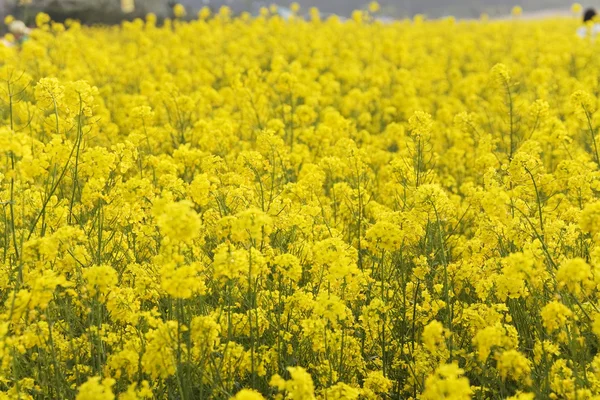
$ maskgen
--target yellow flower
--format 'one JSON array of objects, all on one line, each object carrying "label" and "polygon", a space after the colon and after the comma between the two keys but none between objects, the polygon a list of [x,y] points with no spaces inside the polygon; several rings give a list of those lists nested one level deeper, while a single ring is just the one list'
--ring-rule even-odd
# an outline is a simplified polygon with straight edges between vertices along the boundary
[{"label": "yellow flower", "polygon": [[146,335],[146,350],[143,354],[141,361],[144,371],[150,375],[154,379],[160,378],[165,379],[175,374],[177,367],[175,352],[179,338],[178,332],[185,330],[185,327],[181,327],[176,321],[167,321],[166,323],[162,323],[155,329],[149,331]]},{"label": "yellow flower", "polygon": [[173,13],[176,18],[182,18],[186,16],[186,11],[185,7],[181,4],[178,3],[173,6]]},{"label": "yellow flower", "polygon": [[519,392],[514,396],[512,396],[507,399],[508,400],[534,400],[535,398],[535,394],[531,393],[527,393]]},{"label": "yellow flower", "polygon": [[573,313],[568,307],[561,303],[556,301],[552,301],[543,307],[541,311],[541,315],[543,322],[544,327],[551,333],[555,331],[564,327],[572,316]]},{"label": "yellow flower", "polygon": [[583,6],[579,3],[573,3],[571,7],[571,9],[572,13],[576,14],[580,14],[583,10]]},{"label": "yellow flower", "polygon": [[368,373],[364,383],[364,389],[370,390],[374,393],[379,394],[379,393],[383,394],[387,393],[391,390],[393,386],[393,382],[389,378],[385,377],[381,371],[374,371]]},{"label": "yellow flower", "polygon": [[477,346],[478,354],[478,358],[480,362],[487,362],[486,361],[492,352],[498,349],[511,349],[517,346],[517,341],[516,337],[510,335],[510,332],[506,328],[499,324],[486,327],[478,331],[473,340],[473,344]]},{"label": "yellow flower", "polygon": [[400,249],[401,246],[404,239],[404,233],[394,224],[386,221],[382,221],[377,223],[367,231],[366,236],[373,248],[379,248],[386,251],[392,252]]},{"label": "yellow flower", "polygon": [[371,13],[377,13],[380,9],[380,4],[376,1],[372,1],[371,3],[370,1],[368,8]]},{"label": "yellow flower", "polygon": [[274,375],[270,381],[270,385],[283,392],[287,392],[288,399],[306,399],[308,400],[315,399],[314,390],[314,385],[311,376],[306,371],[306,370],[300,367],[288,367],[287,369],[292,379],[286,381],[278,375]]},{"label": "yellow flower", "polygon": [[509,350],[504,352],[503,352],[497,357],[498,367],[501,377],[505,380],[509,378],[518,382],[531,382],[530,374],[531,372],[531,361],[526,358],[523,354],[516,350]]},{"label": "yellow flower", "polygon": [[89,267],[84,270],[83,276],[86,281],[87,289],[91,296],[95,296],[96,294],[103,295],[109,294],[113,286],[115,286],[118,282],[118,276],[116,271],[109,265],[104,264],[102,265]]},{"label": "yellow flower", "polygon": [[446,364],[437,368],[433,374],[428,377],[425,382],[425,390],[421,398],[428,400],[438,399],[459,400],[464,399],[466,400],[471,398],[472,391],[467,378],[463,377],[464,371],[455,364]]},{"label": "yellow flower", "polygon": [[593,113],[594,114],[597,108],[597,101],[592,95],[587,92],[583,90],[578,90],[571,95],[571,103],[574,110],[581,121],[587,122]]},{"label": "yellow flower", "polygon": [[417,111],[409,120],[409,128],[413,135],[417,137],[425,136],[430,134],[433,126],[433,121],[431,115],[425,112],[421,111]]},{"label": "yellow flower", "polygon": [[521,16],[523,12],[523,8],[520,6],[516,6],[512,8],[511,14],[516,17],[517,17]]},{"label": "yellow flower", "polygon": [[137,400],[148,399],[153,397],[153,393],[147,380],[143,380],[140,388],[138,388],[139,384],[135,383],[129,385],[126,392],[120,394],[118,398],[120,400]]},{"label": "yellow flower", "polygon": [[205,20],[211,16],[211,11],[209,7],[203,7],[198,13],[198,18],[201,20]]},{"label": "yellow flower", "polygon": [[346,384],[340,382],[328,388],[324,391],[326,398],[334,400],[344,400],[346,399],[351,400],[355,400],[359,398],[360,394],[360,390],[356,388]]},{"label": "yellow flower", "polygon": [[48,24],[51,20],[50,16],[48,14],[44,13],[38,13],[35,19],[37,28],[38,27],[42,27]]},{"label": "yellow flower", "polygon": [[435,353],[441,345],[445,347],[445,341],[444,334],[445,336],[445,331],[442,324],[437,321],[433,321],[424,328],[423,335],[423,339],[424,345],[430,352]]},{"label": "yellow flower", "polygon": [[592,326],[592,330],[595,335],[599,337],[600,337],[600,314],[596,314],[593,320]]},{"label": "yellow flower", "polygon": [[204,294],[206,291],[206,287],[201,275],[202,269],[198,263],[194,263],[187,265],[182,265],[178,266],[173,263],[168,263],[161,268],[161,286],[171,297],[182,299],[188,299],[195,295]]},{"label": "yellow flower", "polygon": [[233,400],[261,400],[265,398],[258,392],[253,390],[243,389],[242,390],[238,392],[235,396],[232,397]]},{"label": "yellow flower", "polygon": [[272,220],[270,216],[258,209],[250,208],[236,215],[237,220],[234,229],[234,235],[242,239],[258,241],[262,240],[264,236],[270,234],[272,227]]},{"label": "yellow flower", "polygon": [[592,283],[590,280],[592,276],[592,271],[590,266],[582,259],[579,258],[568,260],[560,265],[556,274],[556,279],[560,287],[565,287],[572,293],[577,295],[581,293],[582,287],[587,287]]},{"label": "yellow flower", "polygon": [[510,75],[510,71],[506,65],[502,64],[497,64],[492,68],[491,73],[492,75],[501,86],[505,86],[510,84],[511,77]]},{"label": "yellow flower", "polygon": [[352,20],[357,23],[359,24],[363,22],[364,18],[364,12],[360,10],[356,10],[352,12]]},{"label": "yellow flower", "polygon": [[133,323],[137,322],[139,317],[140,305],[140,300],[136,297],[135,292],[132,288],[115,288],[109,293],[106,305],[107,309],[110,313],[113,320],[122,322]]},{"label": "yellow flower", "polygon": [[214,275],[216,279],[231,280],[239,279],[248,273],[250,266],[247,252],[243,250],[233,248],[225,244],[223,244],[215,249],[213,268],[214,268]]},{"label": "yellow flower", "polygon": [[101,381],[101,377],[91,377],[83,384],[79,387],[77,395],[75,400],[113,400],[116,398],[112,392],[111,387],[115,384],[115,380],[107,378]]},{"label": "yellow flower", "polygon": [[210,351],[211,351],[219,344],[221,329],[220,325],[210,316],[199,316],[193,318],[191,322],[190,335],[195,346],[200,350],[201,354],[205,355]]},{"label": "yellow flower", "polygon": [[157,202],[154,208],[154,212],[157,218],[157,225],[164,236],[170,240],[177,242],[182,242],[186,243],[198,237],[200,232],[201,222],[197,213],[193,210],[192,203],[188,201],[175,202],[177,203]]},{"label": "yellow flower", "polygon": [[64,88],[56,78],[42,78],[37,84],[35,88],[35,94],[37,102],[44,108],[53,109],[56,107],[62,106],[62,102],[64,98]]},{"label": "yellow flower", "polygon": [[556,360],[551,368],[550,375],[550,386],[554,393],[553,393],[557,398],[576,397],[575,390],[576,385],[573,370],[567,366],[567,362],[563,359]]},{"label": "yellow flower", "polygon": [[273,263],[276,267],[277,272],[281,274],[282,277],[289,279],[294,282],[299,282],[302,276],[303,269],[298,258],[291,254],[284,254],[274,257]]},{"label": "yellow flower", "polygon": [[600,202],[593,202],[587,204],[582,212],[579,224],[584,232],[588,232],[594,234],[600,233]]}]

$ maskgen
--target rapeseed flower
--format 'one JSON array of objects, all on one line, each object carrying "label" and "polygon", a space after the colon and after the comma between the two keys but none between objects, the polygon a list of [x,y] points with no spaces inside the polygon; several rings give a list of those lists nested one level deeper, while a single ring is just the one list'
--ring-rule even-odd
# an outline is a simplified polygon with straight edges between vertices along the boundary
[{"label": "rapeseed flower", "polygon": [[310,9],[306,20],[297,4],[288,20],[279,16],[277,7],[262,8],[259,16],[237,15],[232,8],[201,9],[198,20],[185,20],[185,8],[176,5],[173,18],[159,24],[157,15],[122,23],[119,27],[86,27],[72,20],[60,25],[41,13],[30,39],[14,47],[0,47],[0,377],[0,397],[52,399],[247,398],[424,398],[591,398],[600,396],[598,348],[600,292],[600,186],[596,71],[600,66],[591,42],[578,42],[575,19],[510,21],[427,20],[423,15],[385,25],[373,21],[380,5],[372,2],[347,21]]}]

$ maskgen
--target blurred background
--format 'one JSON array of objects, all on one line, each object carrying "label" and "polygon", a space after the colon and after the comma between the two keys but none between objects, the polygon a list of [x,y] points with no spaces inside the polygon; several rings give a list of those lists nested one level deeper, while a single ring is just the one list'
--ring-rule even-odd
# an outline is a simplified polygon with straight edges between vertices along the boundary
[{"label": "blurred background", "polygon": [[[132,19],[152,12],[162,18],[170,16],[172,7],[176,2],[172,0],[0,0],[0,16],[11,14],[29,23],[38,11],[43,11],[51,15],[56,20],[63,20],[67,18],[73,18],[89,24],[100,23],[117,23],[124,19]],[[571,2],[563,0],[516,0],[512,1],[502,0],[381,0],[380,17],[393,19],[411,17],[417,14],[424,14],[431,19],[451,15],[461,18],[478,18],[483,12],[493,17],[501,17],[508,14],[513,6],[519,5],[524,8],[526,17],[554,15],[570,15]],[[235,13],[246,11],[257,14],[260,7],[278,3],[282,16],[287,14],[292,0],[259,1],[255,0],[181,0],[177,2],[185,5],[188,10],[188,15],[193,16],[202,7],[207,6],[215,10],[224,5],[231,7]],[[311,7],[316,6],[326,15],[336,14],[342,16],[348,16],[354,10],[364,8],[369,0],[297,0],[305,13]],[[600,1],[592,1],[582,6],[600,6]]]}]

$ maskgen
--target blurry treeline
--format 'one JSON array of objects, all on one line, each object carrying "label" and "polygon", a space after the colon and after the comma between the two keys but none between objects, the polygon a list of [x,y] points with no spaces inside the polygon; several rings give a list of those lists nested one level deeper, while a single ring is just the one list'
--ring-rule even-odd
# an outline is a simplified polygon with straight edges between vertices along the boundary
[{"label": "blurry treeline", "polygon": [[[536,11],[550,9],[561,9],[568,10],[575,0],[380,0],[381,10],[381,15],[396,18],[412,17],[417,14],[424,14],[432,18],[437,18],[451,15],[462,18],[470,18],[479,17],[483,12],[493,16],[500,16],[509,14],[511,9],[517,5],[522,6],[527,11]],[[353,10],[366,8],[370,0],[296,0],[307,13],[309,7],[315,7],[327,14],[337,14],[343,16],[349,16]],[[224,4],[228,4],[237,11],[251,11],[256,9],[257,5],[271,5],[270,1],[240,0],[213,0],[209,2],[205,0],[181,0],[181,3],[187,5],[192,10],[196,10],[209,3],[216,7]],[[595,5],[600,7],[600,0],[577,0],[585,6]],[[294,0],[277,0],[272,2],[288,7]]]},{"label": "blurry treeline", "polygon": [[[31,24],[36,12],[43,11],[47,13],[55,20],[76,19],[88,24],[101,23],[117,23],[124,19],[131,19],[143,16],[150,12],[154,13],[160,18],[170,17],[175,0],[0,0],[0,17],[11,14]],[[473,18],[487,12],[490,16],[505,15],[516,5],[521,5],[527,12],[546,9],[568,9],[571,3],[567,0],[380,0],[382,17],[397,18],[411,17],[417,14],[424,14],[429,17],[434,18],[452,15],[461,18]],[[246,11],[256,13],[263,6],[277,4],[283,8],[291,6],[292,0],[179,0],[188,10],[191,17],[201,8],[207,6],[215,10],[224,5],[231,7],[235,13]],[[342,16],[349,16],[353,10],[365,8],[370,0],[296,0],[306,13],[310,7],[318,7],[325,15],[334,14]]]}]

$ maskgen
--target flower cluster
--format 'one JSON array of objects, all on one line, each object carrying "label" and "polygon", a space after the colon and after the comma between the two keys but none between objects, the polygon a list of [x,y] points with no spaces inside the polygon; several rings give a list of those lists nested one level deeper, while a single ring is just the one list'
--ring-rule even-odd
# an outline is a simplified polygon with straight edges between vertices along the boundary
[{"label": "flower cluster", "polygon": [[62,25],[41,14],[29,41],[0,50],[0,399],[390,399],[548,398],[589,399],[600,397],[600,184],[599,43],[577,38],[575,20],[527,21],[427,21],[422,18],[385,24],[373,18],[379,6],[375,2],[348,21],[321,18],[317,9],[303,20],[297,4],[288,20],[279,16],[274,6],[255,16],[203,9],[196,20],[184,21],[185,8],[175,8],[176,19],[159,24],[153,15],[114,27],[83,27],[71,20]]}]

